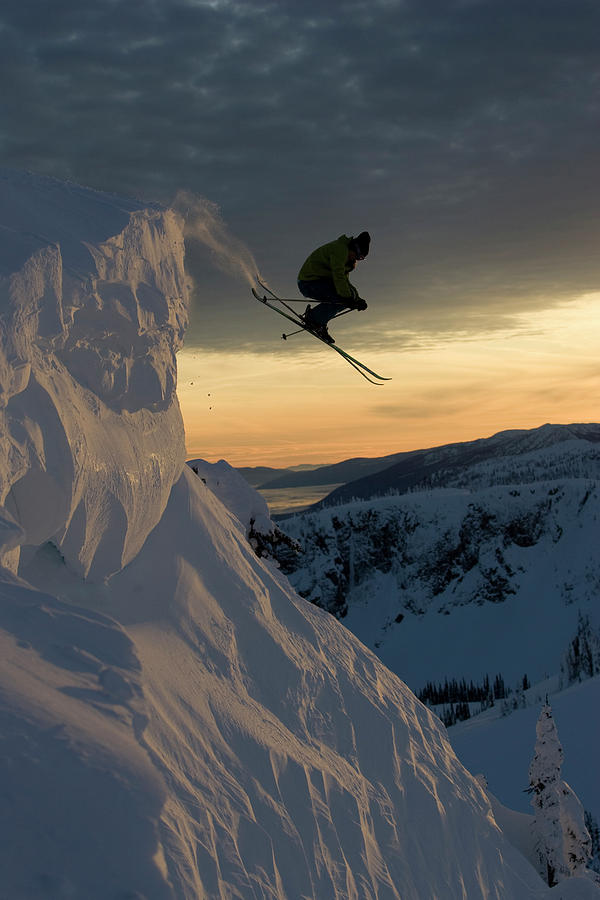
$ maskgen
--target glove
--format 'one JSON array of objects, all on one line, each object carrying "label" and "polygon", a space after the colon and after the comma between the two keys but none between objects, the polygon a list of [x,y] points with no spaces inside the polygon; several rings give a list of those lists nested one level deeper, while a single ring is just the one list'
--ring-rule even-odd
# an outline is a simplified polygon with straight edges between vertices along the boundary
[{"label": "glove", "polygon": [[356,304],[355,308],[360,311],[363,311],[367,309],[367,302],[362,298],[358,297],[356,300]]}]

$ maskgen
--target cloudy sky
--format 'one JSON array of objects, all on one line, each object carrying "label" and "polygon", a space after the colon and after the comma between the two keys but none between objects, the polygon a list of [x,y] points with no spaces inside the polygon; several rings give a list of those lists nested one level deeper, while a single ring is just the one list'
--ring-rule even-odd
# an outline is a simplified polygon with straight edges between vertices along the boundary
[{"label": "cloudy sky", "polygon": [[281,322],[253,300],[244,281],[222,273],[201,243],[189,242],[188,261],[194,288],[192,322],[180,366],[180,392],[191,454],[251,463],[325,462],[354,455],[376,455],[552,421],[598,420],[600,309],[600,273],[597,164],[600,133],[600,4],[593,0],[360,0],[343,2],[243,0],[7,0],[0,6],[0,65],[1,75],[0,162],[66,178],[98,188],[169,203],[182,188],[208,201],[228,233],[247,247],[273,288],[294,297],[297,269],[315,245],[368,228],[372,235],[371,255],[356,270],[354,281],[370,306],[332,328],[339,344],[395,380],[378,389],[364,382],[333,353],[305,336],[281,343]]}]

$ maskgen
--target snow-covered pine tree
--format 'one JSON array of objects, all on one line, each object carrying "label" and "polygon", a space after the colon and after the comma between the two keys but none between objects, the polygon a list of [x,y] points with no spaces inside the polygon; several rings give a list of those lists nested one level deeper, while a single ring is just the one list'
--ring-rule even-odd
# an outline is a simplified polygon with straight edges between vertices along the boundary
[{"label": "snow-covered pine tree", "polygon": [[565,853],[570,876],[581,876],[586,874],[586,869],[591,859],[592,853],[592,840],[585,823],[585,811],[577,795],[566,782],[561,781],[561,816]]},{"label": "snow-covered pine tree", "polygon": [[542,709],[536,727],[536,742],[534,756],[529,769],[530,790],[532,794],[532,804],[534,811],[534,827],[536,852],[538,857],[540,874],[551,887],[568,874],[564,858],[560,820],[560,807],[559,786],[563,755],[550,707],[546,704]]},{"label": "snow-covered pine tree", "polygon": [[591,838],[591,859],[588,866],[600,876],[600,827],[597,821],[591,812],[585,811],[585,824]]},{"label": "snow-covered pine tree", "polygon": [[535,753],[529,769],[530,789],[534,814],[533,826],[540,873],[550,887],[569,877],[584,874],[591,852],[591,840],[585,825],[583,808],[577,796],[561,777],[563,753],[551,709],[547,702],[542,709],[537,723]]}]

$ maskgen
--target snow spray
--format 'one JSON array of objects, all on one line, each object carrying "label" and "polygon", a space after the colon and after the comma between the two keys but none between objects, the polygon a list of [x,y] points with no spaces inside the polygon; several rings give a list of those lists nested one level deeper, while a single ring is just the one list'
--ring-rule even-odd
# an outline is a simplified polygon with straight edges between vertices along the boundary
[{"label": "snow spray", "polygon": [[171,206],[184,220],[184,235],[186,239],[197,240],[209,249],[217,267],[229,275],[246,280],[251,287],[255,285],[258,268],[251,251],[241,241],[230,234],[221,216],[218,205],[207,199],[187,191],[179,191]]}]

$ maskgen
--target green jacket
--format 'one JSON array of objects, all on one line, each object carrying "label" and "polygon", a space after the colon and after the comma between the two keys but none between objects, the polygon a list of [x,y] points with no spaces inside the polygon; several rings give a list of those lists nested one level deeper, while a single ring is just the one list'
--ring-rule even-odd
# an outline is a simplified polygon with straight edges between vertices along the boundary
[{"label": "green jacket", "polygon": [[334,241],[321,246],[311,253],[302,266],[298,275],[298,281],[313,281],[328,278],[333,280],[337,294],[342,297],[354,297],[356,292],[348,279],[348,274],[353,268],[348,261],[350,238],[343,234]]}]

